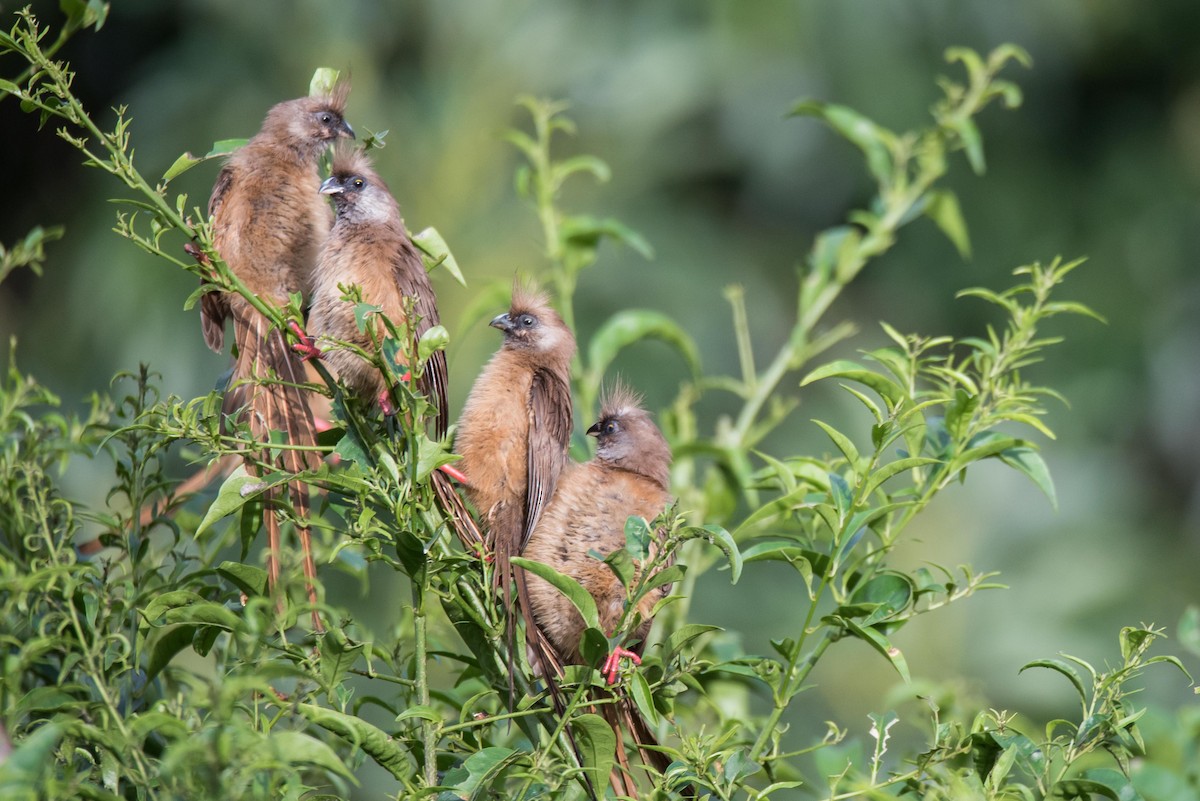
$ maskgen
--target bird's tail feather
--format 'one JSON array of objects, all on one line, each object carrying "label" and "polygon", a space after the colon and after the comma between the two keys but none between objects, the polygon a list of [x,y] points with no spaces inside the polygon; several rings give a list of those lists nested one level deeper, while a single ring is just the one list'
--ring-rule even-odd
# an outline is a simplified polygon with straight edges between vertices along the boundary
[{"label": "bird's tail feather", "polygon": [[[302,360],[288,345],[285,335],[248,304],[235,302],[232,309],[237,356],[224,407],[226,414],[245,413],[251,435],[258,442],[271,444],[274,431],[282,434],[284,446],[310,447],[316,444],[316,430],[305,387],[305,372]],[[317,608],[316,573],[307,521],[310,510],[308,487],[301,481],[289,481],[284,490],[298,521],[297,532],[301,546],[307,596],[313,607],[313,624],[317,631],[324,631]],[[278,456],[272,456],[270,447],[266,444],[258,459],[292,475],[315,469],[320,465],[320,455],[314,450],[298,450],[294,447],[280,447]],[[264,510],[264,523],[268,533],[269,548],[268,575],[273,589],[277,585],[279,574],[280,544],[279,524],[269,502]],[[258,467],[248,458],[247,471],[256,472]]]}]

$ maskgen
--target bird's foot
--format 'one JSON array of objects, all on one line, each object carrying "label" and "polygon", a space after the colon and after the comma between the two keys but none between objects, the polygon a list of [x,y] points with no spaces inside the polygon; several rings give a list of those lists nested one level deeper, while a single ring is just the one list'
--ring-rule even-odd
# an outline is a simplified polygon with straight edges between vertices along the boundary
[{"label": "bird's foot", "polygon": [[293,320],[289,320],[288,325],[299,341],[292,345],[293,350],[302,355],[302,360],[305,361],[322,358],[322,352],[315,344],[314,338],[307,334],[301,326]]},{"label": "bird's foot", "polygon": [[641,665],[641,658],[638,654],[617,645],[609,655],[601,669],[601,672],[610,686],[616,683],[620,669],[622,659],[628,659],[636,665]]},{"label": "bird's foot", "polygon": [[390,394],[386,389],[379,394],[378,401],[381,410],[385,417],[393,417],[396,413],[396,409],[390,398]]},{"label": "bird's foot", "polygon": [[450,464],[440,465],[438,469],[448,476],[464,486],[469,486],[469,482],[466,475],[451,465]]},{"label": "bird's foot", "polygon": [[195,242],[189,241],[183,245],[185,251],[199,264],[203,266],[210,266],[211,263],[207,255],[203,251]]}]

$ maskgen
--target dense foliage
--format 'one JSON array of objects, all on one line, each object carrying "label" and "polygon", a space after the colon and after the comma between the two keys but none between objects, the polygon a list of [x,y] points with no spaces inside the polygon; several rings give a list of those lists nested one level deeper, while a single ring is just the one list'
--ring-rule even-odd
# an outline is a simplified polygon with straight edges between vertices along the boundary
[{"label": "dense foliage", "polygon": [[[791,112],[818,119],[860,149],[877,190],[869,205],[817,237],[796,273],[794,325],[775,355],[760,367],[742,294],[728,290],[740,374],[708,375],[698,348],[681,325],[653,309],[623,308],[582,342],[574,379],[579,419],[589,419],[616,354],[647,337],[672,345],[693,375],[659,417],[675,455],[670,533],[659,574],[629,568],[646,553],[646,526],[630,521],[626,548],[606,560],[627,586],[631,605],[655,582],[674,580],[641,665],[621,680],[674,762],[664,776],[642,775],[647,797],[673,797],[690,789],[722,799],[896,797],[943,798],[1138,797],[1132,774],[1144,747],[1130,685],[1151,664],[1181,662],[1149,651],[1163,631],[1149,624],[1122,629],[1115,663],[1103,670],[1066,655],[1029,664],[1059,673],[1080,699],[1079,715],[1035,731],[1007,712],[938,705],[905,712],[927,740],[903,754],[890,741],[898,712],[874,715],[865,738],[834,722],[819,741],[799,740],[782,722],[788,710],[803,707],[810,674],[830,648],[850,639],[868,644],[906,683],[914,678],[893,635],[909,621],[996,585],[971,565],[898,568],[891,555],[935,498],[982,460],[995,459],[1024,474],[1053,501],[1055,490],[1034,438],[1054,436],[1041,418],[1058,393],[1022,377],[1059,340],[1042,330],[1054,317],[1097,315],[1056,293],[1077,262],[1055,258],[1016,269],[1013,287],[960,293],[995,306],[999,322],[970,338],[904,333],[882,324],[891,344],[849,360],[820,361],[857,332],[827,317],[845,288],[916,220],[929,219],[964,253],[971,245],[956,197],[940,182],[960,152],[977,173],[985,168],[977,114],[993,102],[1015,107],[1021,92],[998,74],[1028,57],[1007,45],[986,56],[956,48],[946,54],[961,78],[941,80],[943,95],[924,128],[895,133],[844,106],[803,100]],[[245,449],[247,432],[219,427],[220,396],[164,397],[150,368],[117,376],[84,417],[57,413],[58,400],[19,366],[15,342],[0,395],[0,725],[0,794],[5,798],[339,798],[351,795],[359,767],[371,762],[391,775],[394,798],[582,798],[605,781],[621,747],[586,693],[603,682],[591,667],[567,672],[568,715],[557,718],[517,648],[517,704],[511,709],[503,608],[493,593],[489,561],[458,547],[435,503],[427,477],[449,458],[445,446],[395,422],[428,416],[428,404],[401,385],[404,413],[387,420],[348,400],[331,376],[313,390],[329,395],[335,423],[324,442],[332,457],[304,479],[321,492],[314,525],[322,572],[397,579],[410,594],[384,628],[370,629],[334,603],[321,605],[327,631],[311,632],[295,569],[282,615],[266,590],[258,534],[264,490],[292,476],[232,474],[199,510],[172,497],[162,459],[174,447],[199,464]],[[124,186],[115,233],[223,290],[241,292],[279,326],[300,313],[256,299],[214,257],[215,278],[184,252],[185,243],[213,252],[205,214],[170,181],[234,145],[220,142],[205,158],[184,154],[160,180],[146,179],[133,162],[132,119],[123,108],[105,130],[71,91],[73,74],[53,53],[75,31],[103,23],[104,4],[72,2],[59,39],[28,13],[19,15],[0,46],[29,64],[0,88]],[[611,177],[597,157],[558,155],[573,126],[560,104],[524,97],[519,127],[507,135],[526,160],[515,181],[542,226],[545,262],[538,274],[571,324],[578,275],[595,264],[606,241],[648,253],[651,245],[625,223],[564,210],[561,189],[574,176]],[[809,602],[793,619],[773,621],[772,654],[750,654],[689,613],[691,590],[703,572],[724,568],[735,585],[771,562],[788,565]],[[795,386],[836,379],[863,412],[858,430],[815,421],[831,443],[827,454],[768,454],[761,445],[796,407]],[[100,509],[65,498],[55,479],[65,460],[84,458],[111,465],[111,491]],[[40,269],[57,229],[38,230],[0,255],[0,278],[21,267]],[[418,236],[430,267],[464,275],[435,230]],[[696,407],[704,393],[729,393],[738,404],[735,415],[708,420]],[[97,531],[105,550],[85,559],[73,546],[83,530]],[[593,629],[583,651],[597,665],[612,639]],[[559,576],[564,591],[591,622],[587,595]],[[494,313],[503,303],[493,293],[480,295],[479,315]],[[421,340],[421,357],[445,344],[445,330]]]}]

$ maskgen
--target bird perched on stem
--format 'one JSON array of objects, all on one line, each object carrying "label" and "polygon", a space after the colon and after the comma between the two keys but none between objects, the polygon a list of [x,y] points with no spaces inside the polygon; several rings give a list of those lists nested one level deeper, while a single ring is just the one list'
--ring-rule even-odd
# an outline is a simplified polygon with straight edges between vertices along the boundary
[{"label": "bird perched on stem", "polygon": [[[468,480],[467,495],[481,515],[487,546],[495,559],[495,575],[504,603],[510,603],[513,578],[509,558],[520,553],[551,497],[566,461],[573,418],[569,379],[570,366],[576,347],[574,335],[543,294],[516,286],[509,311],[494,318],[490,324],[504,332],[504,343],[476,379],[459,420],[454,450],[462,457],[460,465]],[[510,614],[510,646],[513,640]]]},{"label": "bird perched on stem", "polygon": [[[355,351],[346,348],[318,349],[312,338],[328,338],[349,343],[368,353],[378,348],[389,333],[380,316],[367,317],[363,331],[356,316],[356,303],[345,299],[344,287],[357,284],[363,302],[376,306],[397,331],[412,334],[406,352],[415,353],[417,340],[440,321],[435,294],[420,255],[407,232],[396,200],[364,151],[341,146],[335,148],[330,177],[320,185],[320,194],[332,198],[335,211],[334,224],[320,254],[314,274],[307,334],[296,348],[308,358],[321,357],[357,397],[378,400],[386,415],[395,413],[385,373]],[[445,436],[448,424],[447,397],[447,364],[443,349],[432,352],[420,373],[417,385],[435,407],[434,431],[438,440]],[[469,546],[480,544],[481,534],[442,471],[431,476],[435,489],[461,540]]]},{"label": "bird perched on stem", "polygon": [[[562,470],[553,498],[531,534],[521,556],[549,566],[578,582],[595,599],[600,626],[609,638],[632,615],[632,650],[616,645],[601,670],[610,685],[616,682],[620,658],[629,658],[639,663],[641,650],[652,622],[652,608],[669,592],[666,586],[656,587],[638,598],[634,609],[627,611],[628,591],[609,565],[592,555],[604,556],[626,548],[626,522],[631,515],[652,521],[674,502],[669,491],[670,447],[634,393],[619,384],[603,399],[600,419],[586,433],[597,438],[597,455],[585,464],[570,463]],[[525,576],[527,603],[525,614],[531,665],[541,674],[561,673],[561,664],[583,664],[579,648],[587,625],[571,601],[546,581],[532,574]],[[618,705],[605,705],[602,711],[619,735],[627,729],[641,750],[643,760],[663,770],[669,762],[661,753],[644,748],[657,743],[630,698],[620,697]],[[618,794],[634,795],[636,791],[626,762],[614,771],[611,782]],[[659,542],[650,543],[648,557],[655,557]]]},{"label": "bird perched on stem", "polygon": [[[309,294],[313,267],[332,223],[331,210],[317,191],[320,181],[317,164],[332,140],[355,135],[343,117],[349,86],[345,81],[337,83],[329,94],[304,97],[279,103],[269,110],[259,132],[229,157],[214,185],[209,204],[214,248],[238,280],[255,296],[278,306],[287,305],[290,294]],[[209,292],[201,297],[202,328],[206,344],[219,353],[224,347],[224,321],[232,319],[236,361],[222,407],[225,415],[240,415],[262,449],[246,456],[247,469],[254,475],[273,468],[295,473],[317,467],[318,457],[314,450],[295,450],[315,446],[315,429],[308,402],[302,361],[287,344],[285,333],[241,295],[234,292]],[[267,490],[264,523],[268,533],[268,579],[274,589],[280,574],[280,523],[274,507],[286,497],[300,522],[309,515],[308,491],[300,481]],[[316,603],[315,573],[308,528],[298,526],[309,600]],[[278,456],[271,456],[272,432],[283,432]],[[320,631],[322,623],[314,610],[314,624]]]}]

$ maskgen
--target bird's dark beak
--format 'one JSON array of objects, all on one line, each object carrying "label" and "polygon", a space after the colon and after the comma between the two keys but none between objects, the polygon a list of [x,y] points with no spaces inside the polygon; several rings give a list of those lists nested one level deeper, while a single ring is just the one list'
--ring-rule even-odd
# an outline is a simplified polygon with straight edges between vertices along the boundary
[{"label": "bird's dark beak", "polygon": [[597,422],[587,429],[586,435],[591,436],[599,437],[601,432],[601,422]]},{"label": "bird's dark beak", "polygon": [[344,190],[343,186],[339,183],[335,177],[330,177],[323,182],[320,186],[319,191],[320,194],[327,195],[341,194]]},{"label": "bird's dark beak", "polygon": [[499,329],[507,333],[513,329],[513,323],[509,314],[505,313],[494,317],[489,324],[491,326]]},{"label": "bird's dark beak", "polygon": [[343,119],[339,128],[339,134],[342,135],[347,136],[352,139],[356,139],[356,134],[350,125]]}]

